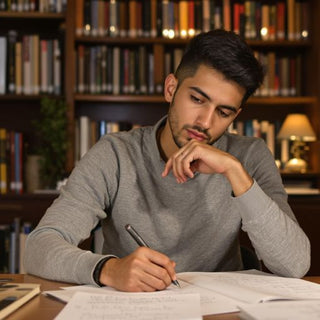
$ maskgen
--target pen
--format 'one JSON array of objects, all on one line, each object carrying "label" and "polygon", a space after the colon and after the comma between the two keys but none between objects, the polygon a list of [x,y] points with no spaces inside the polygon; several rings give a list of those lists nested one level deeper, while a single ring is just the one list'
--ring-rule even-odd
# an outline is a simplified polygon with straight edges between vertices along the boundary
[{"label": "pen", "polygon": [[[127,224],[125,227],[125,228],[127,231],[137,243],[140,246],[142,246],[150,248],[148,245],[137,232],[130,224]],[[178,280],[172,280],[172,283],[177,286],[180,287]]]}]

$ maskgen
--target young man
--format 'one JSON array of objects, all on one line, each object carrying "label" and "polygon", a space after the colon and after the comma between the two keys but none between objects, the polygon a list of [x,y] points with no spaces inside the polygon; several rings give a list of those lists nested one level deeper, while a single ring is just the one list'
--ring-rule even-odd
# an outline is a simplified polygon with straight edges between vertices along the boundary
[{"label": "young man", "polygon": [[[170,106],[168,114],[154,126],[104,136],[82,159],[73,171],[59,197],[48,210],[36,229],[29,235],[25,258],[25,266],[28,272],[46,278],[69,282],[107,285],[123,291],[151,291],[165,289],[176,277],[176,272],[187,271],[217,271],[240,270],[242,266],[238,238],[240,228],[246,231],[258,255],[270,271],[282,276],[301,277],[308,271],[310,263],[310,243],[299,226],[289,206],[279,173],[272,156],[262,139],[232,135],[225,131],[240,112],[246,100],[262,84],[263,76],[261,67],[246,44],[235,34],[220,29],[199,35],[192,40],[175,74],[168,75],[165,81],[164,96]],[[103,255],[81,250],[76,246],[89,236],[91,230],[101,221],[104,237]],[[126,224],[131,224],[151,247],[138,247],[125,229]]]}]

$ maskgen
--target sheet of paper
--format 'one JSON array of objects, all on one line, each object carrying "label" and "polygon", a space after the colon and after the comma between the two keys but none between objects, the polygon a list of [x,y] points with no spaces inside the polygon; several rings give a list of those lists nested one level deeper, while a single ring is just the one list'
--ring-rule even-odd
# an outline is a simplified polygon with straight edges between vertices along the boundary
[{"label": "sheet of paper", "polygon": [[243,306],[241,308],[240,315],[239,315],[241,319],[274,320],[299,320],[303,319],[314,320],[320,320],[320,304],[318,300],[316,301],[286,301],[270,302],[266,304],[259,304]]},{"label": "sheet of paper", "polygon": [[320,299],[320,285],[300,279],[279,277],[261,272],[245,273],[247,272],[215,272],[211,273],[193,272],[188,273],[183,273],[179,274],[179,279],[207,289],[212,290],[233,299],[247,303],[256,303],[277,300],[302,299],[306,300],[311,299]]},{"label": "sheet of paper", "polygon": [[[200,294],[200,300],[201,314],[203,315],[218,314],[231,312],[235,312],[239,311],[237,306],[239,305],[238,301],[225,297],[220,294],[210,290],[192,285],[192,284],[187,283],[180,279],[179,281],[181,288],[180,289],[173,285],[166,290],[153,293],[153,294],[158,295],[163,295],[182,294],[186,293],[187,294]],[[69,302],[73,296],[77,292],[83,292],[99,294],[104,293],[108,293],[115,292],[119,294],[126,295],[133,295],[129,293],[122,293],[115,290],[109,287],[102,287],[102,288],[89,285],[78,285],[80,286],[63,287],[64,290],[44,291],[43,294],[51,296],[64,302]]]},{"label": "sheet of paper", "polygon": [[112,320],[116,320],[120,319],[125,320],[174,320],[178,319],[185,320],[202,320],[200,309],[200,298],[199,294],[183,294],[159,295],[151,293],[145,294],[129,294],[107,293],[101,294],[85,292],[76,292],[70,301],[58,315],[54,320],[83,320],[87,319],[94,320],[101,320],[105,319]]}]

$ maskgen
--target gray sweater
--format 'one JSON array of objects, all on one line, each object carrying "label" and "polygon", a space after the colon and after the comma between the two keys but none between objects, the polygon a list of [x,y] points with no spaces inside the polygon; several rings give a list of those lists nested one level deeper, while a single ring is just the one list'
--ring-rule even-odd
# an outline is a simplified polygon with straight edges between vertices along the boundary
[{"label": "gray sweater", "polygon": [[[244,194],[238,197],[234,197],[229,183],[225,177],[219,174],[196,174],[194,178],[183,184],[178,184],[171,173],[165,179],[161,175],[165,164],[160,155],[156,141],[156,130],[165,119],[161,119],[154,127],[145,127],[126,132],[106,135],[84,156],[74,169],[60,195],[48,209],[35,230],[29,235],[26,246],[25,263],[26,272],[50,279],[78,283],[94,284],[93,271],[100,260],[109,255],[124,257],[136,249],[137,245],[123,227],[129,223],[141,234],[150,247],[164,253],[176,262],[176,271],[221,271],[240,270],[242,265],[239,249],[238,235],[240,228],[247,232],[258,255],[271,272],[284,276],[301,277],[308,271],[310,264],[310,246],[309,241],[297,222],[287,202],[287,196],[283,188],[282,181],[272,155],[263,140],[225,133],[214,145],[238,158],[254,180],[252,187]],[[104,237],[103,255],[97,254],[77,248],[79,243],[90,236],[91,230],[101,221]]]}]

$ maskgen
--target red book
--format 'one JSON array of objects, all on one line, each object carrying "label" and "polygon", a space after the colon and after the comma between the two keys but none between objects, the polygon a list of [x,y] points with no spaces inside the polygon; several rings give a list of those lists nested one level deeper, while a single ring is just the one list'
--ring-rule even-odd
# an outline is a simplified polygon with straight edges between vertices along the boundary
[{"label": "red book", "polygon": [[195,16],[194,5],[194,1],[189,0],[191,1],[188,2],[188,36],[194,36],[195,32]]},{"label": "red book", "polygon": [[233,30],[236,34],[240,34],[240,8],[241,4],[239,3],[234,3],[233,8]]},{"label": "red book", "polygon": [[280,40],[284,40],[285,38],[285,2],[277,2],[276,7],[276,38]]}]

